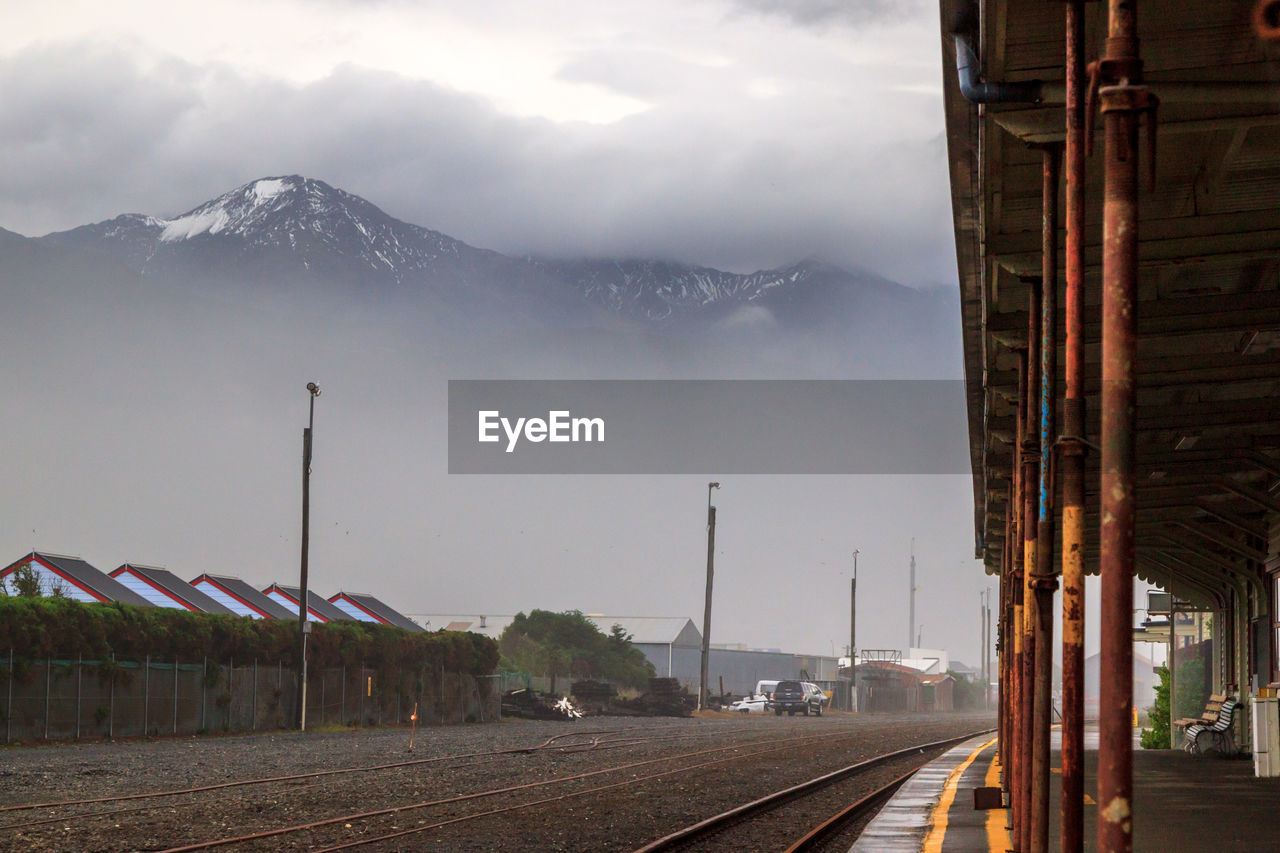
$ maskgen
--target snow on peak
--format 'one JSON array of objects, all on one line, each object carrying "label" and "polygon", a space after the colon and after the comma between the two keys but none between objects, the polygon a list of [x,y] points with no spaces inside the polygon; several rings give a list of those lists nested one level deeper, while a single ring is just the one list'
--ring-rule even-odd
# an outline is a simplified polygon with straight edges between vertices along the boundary
[{"label": "snow on peak", "polygon": [[271,202],[283,193],[294,188],[294,182],[289,178],[268,178],[255,181],[230,192],[184,215],[171,220],[163,220],[164,229],[160,237],[165,243],[188,239],[204,233],[216,234],[227,229],[234,230],[261,216],[272,206]]},{"label": "snow on peak", "polygon": [[263,179],[255,182],[252,188],[258,202],[266,201],[274,197],[283,190],[289,189],[293,186],[284,179]]},{"label": "snow on peak", "polygon": [[188,239],[204,232],[217,233],[224,229],[229,219],[226,209],[214,207],[196,211],[176,219],[167,221],[159,239],[166,242]]}]

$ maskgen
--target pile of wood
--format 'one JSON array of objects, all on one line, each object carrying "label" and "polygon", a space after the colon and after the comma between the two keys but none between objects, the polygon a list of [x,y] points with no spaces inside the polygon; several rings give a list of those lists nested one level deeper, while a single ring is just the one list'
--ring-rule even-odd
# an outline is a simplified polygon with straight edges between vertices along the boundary
[{"label": "pile of wood", "polygon": [[527,688],[521,688],[505,692],[502,697],[501,712],[504,717],[518,717],[530,719],[553,720],[575,719],[582,716],[574,706],[566,700],[542,694]]},{"label": "pile of wood", "polygon": [[607,713],[607,707],[617,696],[617,690],[614,684],[586,679],[573,682],[570,692],[575,701],[576,705],[581,712],[588,715]]},{"label": "pile of wood", "polygon": [[676,678],[650,678],[648,691],[638,698],[629,700],[616,699],[611,702],[606,713],[635,716],[665,716],[688,717],[696,707],[696,698],[687,692]]}]

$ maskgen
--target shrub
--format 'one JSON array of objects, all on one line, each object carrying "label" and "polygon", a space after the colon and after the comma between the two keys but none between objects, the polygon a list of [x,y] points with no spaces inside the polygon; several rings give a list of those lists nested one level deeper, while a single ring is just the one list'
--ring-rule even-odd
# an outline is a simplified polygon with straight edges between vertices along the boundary
[{"label": "shrub", "polygon": [[[14,674],[21,679],[24,670],[22,658],[60,656],[104,660],[142,660],[149,655],[154,659],[195,662],[208,657],[211,666],[226,660],[279,660],[292,667],[297,657],[297,622],[282,620],[254,620],[247,617],[199,613],[167,608],[134,606],[119,603],[89,604],[63,598],[37,598],[0,596],[0,656],[15,651]],[[391,626],[353,621],[315,624],[308,642],[309,667],[336,667],[364,663],[372,668],[409,674],[420,669],[438,670],[442,664],[447,671],[473,675],[492,674],[498,662],[498,644],[482,635],[460,632],[410,632]]]}]

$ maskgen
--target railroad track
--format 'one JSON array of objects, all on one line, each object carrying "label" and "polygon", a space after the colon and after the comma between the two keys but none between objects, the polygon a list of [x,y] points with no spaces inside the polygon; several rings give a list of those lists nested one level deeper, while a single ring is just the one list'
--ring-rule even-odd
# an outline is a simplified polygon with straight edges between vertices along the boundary
[{"label": "railroad track", "polygon": [[944,749],[989,731],[971,733],[883,754],[822,775],[749,802],[680,829],[639,848],[633,853],[666,853],[710,847],[712,842],[718,848],[742,849],[740,837],[757,842],[761,840],[760,821],[771,820],[777,809],[803,801],[843,783],[866,776],[871,771],[904,763],[912,764],[911,769],[875,787],[805,831],[786,847],[769,845],[768,849],[785,849],[787,853],[816,850],[827,840],[854,823],[873,814],[886,800],[922,766]]},{"label": "railroad track", "polygon": [[[468,839],[499,831],[492,821],[521,821],[520,814],[560,808],[568,801],[622,795],[628,790],[697,778],[713,778],[731,768],[801,751],[829,752],[866,738],[862,731],[845,729],[761,738],[759,728],[689,730],[635,732],[628,728],[568,732],[529,747],[466,753],[150,792],[0,807],[0,812],[45,810],[28,821],[0,826],[0,848],[8,841],[37,847],[52,839],[60,849],[76,849],[72,837],[57,838],[49,824],[62,824],[96,840],[125,815],[165,809],[160,816],[147,816],[126,825],[126,830],[161,825],[146,842],[147,849],[193,850],[305,848],[311,850],[339,850],[371,845],[391,849],[416,843],[413,837],[428,832],[463,832]],[[722,744],[545,778],[531,783],[449,791],[436,773],[498,760],[519,761],[521,756],[536,756],[545,771],[588,760],[578,753],[626,749],[712,736]],[[399,772],[422,792],[441,793],[426,800],[400,799],[382,807],[343,811],[332,810],[333,804],[365,802],[351,793],[361,775]],[[232,799],[226,806],[238,819],[222,823],[253,830],[191,841],[197,827],[219,825],[209,817],[223,808],[225,796]],[[176,835],[163,827],[178,809],[192,809],[191,817]],[[283,826],[278,818],[292,815],[306,818]],[[108,807],[98,812],[70,811],[88,806]],[[482,772],[478,778],[490,780],[500,772]],[[742,739],[744,731],[757,736]]]}]

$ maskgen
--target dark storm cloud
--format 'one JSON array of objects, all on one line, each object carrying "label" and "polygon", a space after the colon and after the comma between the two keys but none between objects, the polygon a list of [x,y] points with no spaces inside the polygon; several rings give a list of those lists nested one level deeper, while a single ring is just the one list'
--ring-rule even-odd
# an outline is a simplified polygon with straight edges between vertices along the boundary
[{"label": "dark storm cloud", "polygon": [[[70,47],[24,52],[0,61],[0,83],[11,95],[0,107],[0,226],[28,234],[67,228],[127,212],[174,215],[255,177],[289,173],[307,173],[367,198],[393,215],[495,251],[538,255],[658,257],[738,270],[772,267],[811,257],[875,270],[912,284],[949,280],[951,266],[944,148],[937,139],[912,145],[873,136],[860,116],[871,107],[852,92],[834,91],[827,98],[760,95],[745,78],[738,91],[708,103],[713,76],[740,72],[704,68],[705,88],[694,73],[684,92],[613,124],[561,123],[504,115],[483,99],[385,73],[344,66],[320,81],[299,87],[169,60],[146,68],[123,53]],[[595,83],[636,97],[676,88],[687,69],[640,54],[620,54],[612,63],[586,53],[567,63],[561,77]],[[897,95],[898,101],[928,104],[928,95]]]},{"label": "dark storm cloud", "polygon": [[921,11],[926,4],[921,0],[733,0],[734,5],[745,10],[786,18],[797,24],[805,26],[824,26],[833,24],[850,25],[861,25],[907,19]]}]

